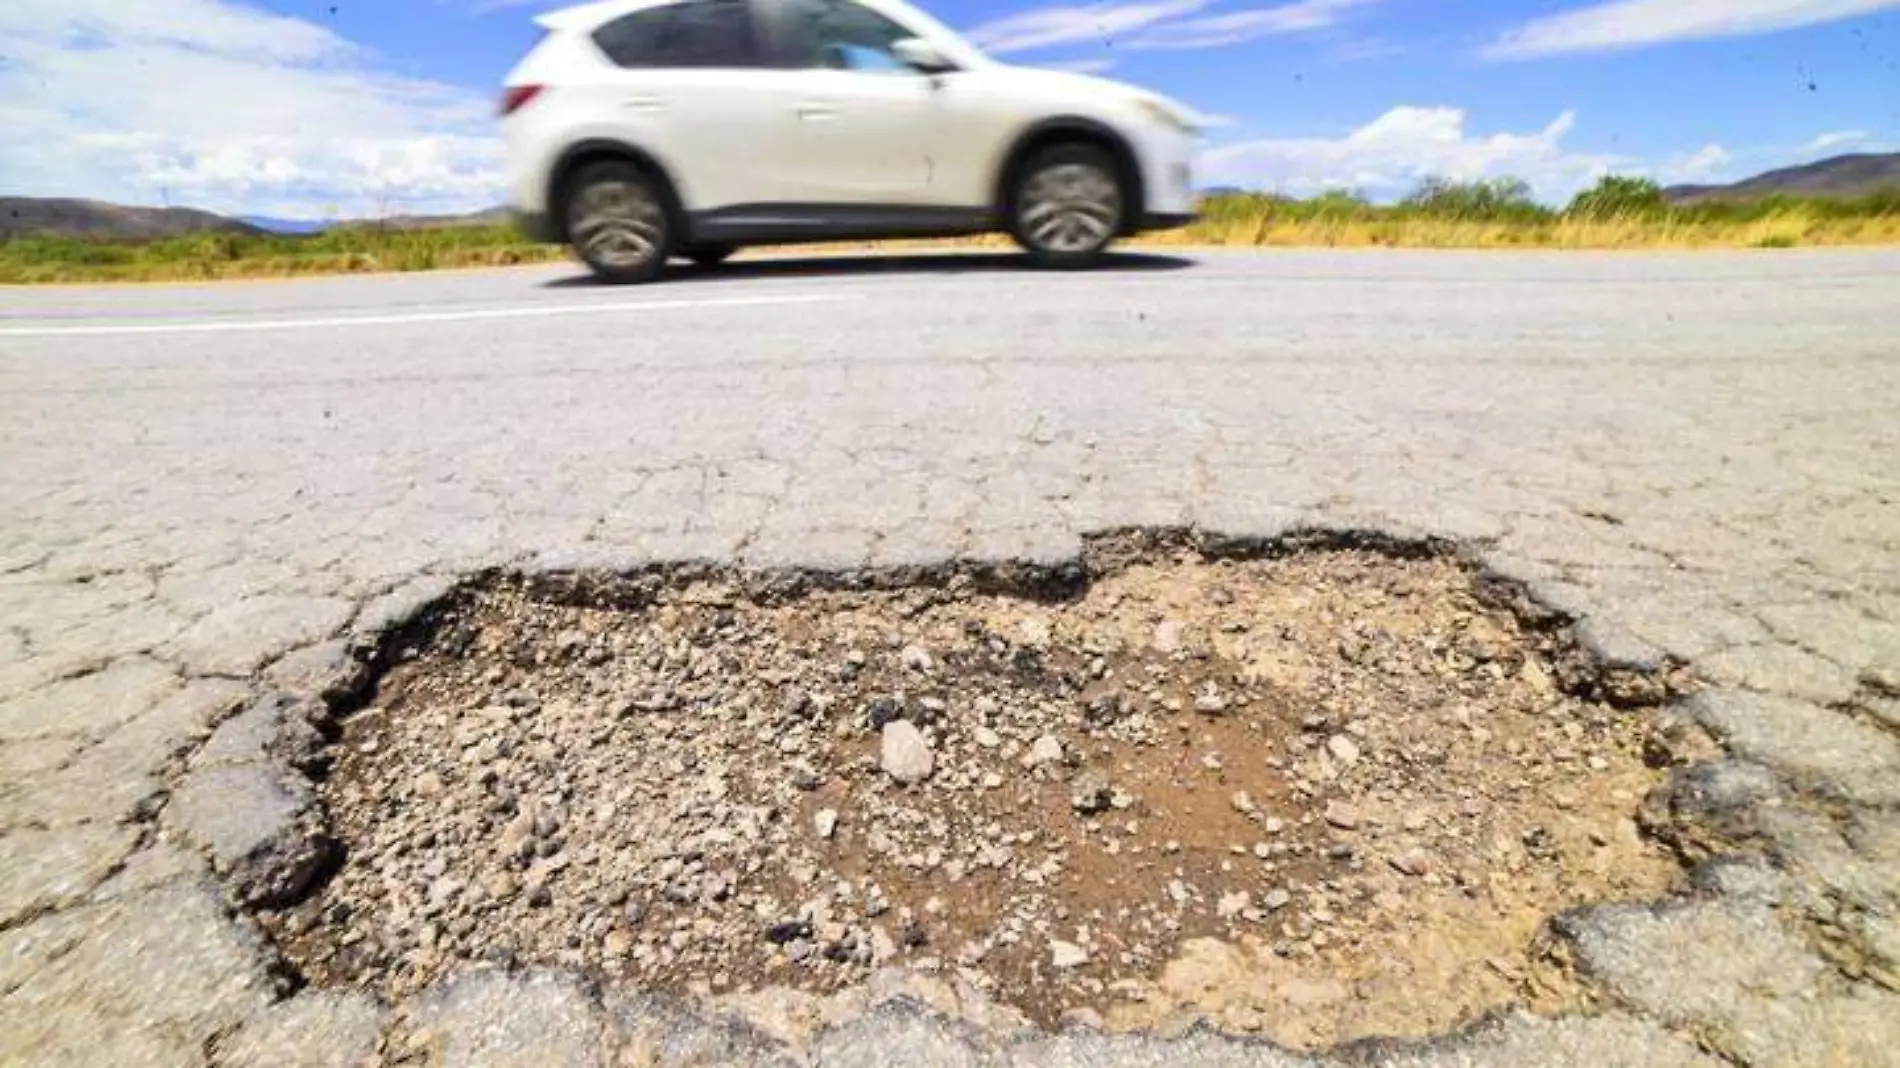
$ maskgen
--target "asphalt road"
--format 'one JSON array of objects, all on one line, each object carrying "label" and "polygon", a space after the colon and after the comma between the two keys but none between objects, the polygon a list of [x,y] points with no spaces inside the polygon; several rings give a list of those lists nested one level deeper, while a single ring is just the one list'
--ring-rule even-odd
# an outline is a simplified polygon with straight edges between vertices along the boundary
[{"label": "asphalt road", "polygon": [[[1611,659],[1688,662],[1711,688],[1690,713],[1728,745],[1726,791],[1778,868],[1730,868],[1705,876],[1712,891],[1659,909],[1598,910],[1575,925],[1577,956],[1613,1010],[1592,1020],[1512,1020],[1387,1059],[1416,1064],[1709,1064],[1684,1036],[1744,1064],[1893,1063],[1900,1050],[1900,901],[1900,422],[1900,252],[1632,254],[1411,252],[1128,255],[1103,272],[1052,276],[992,255],[745,262],[639,289],[601,289],[564,268],[196,286],[0,289],[0,906],[0,1063],[195,1063],[209,1047],[232,1063],[276,1063],[434,1034],[450,1061],[513,1048],[540,1064],[584,1063],[638,1012],[553,979],[483,979],[410,1007],[275,992],[255,946],[221,911],[206,867],[238,865],[263,831],[226,815],[278,811],[283,791],[208,765],[198,747],[208,726],[272,687],[294,690],[342,632],[366,630],[450,577],[479,566],[617,566],[691,556],[764,565],[882,566],[959,556],[1065,558],[1089,532],[1142,523],[1264,535],[1307,524],[1453,537],[1581,620],[1587,640]],[[927,1063],[975,1053],[1045,1062],[1174,1063],[1181,1048],[1091,1039],[1017,1046],[890,1012],[833,1032],[823,1057]],[[1305,1062],[1196,1037],[1189,1052],[1269,1064]]]}]

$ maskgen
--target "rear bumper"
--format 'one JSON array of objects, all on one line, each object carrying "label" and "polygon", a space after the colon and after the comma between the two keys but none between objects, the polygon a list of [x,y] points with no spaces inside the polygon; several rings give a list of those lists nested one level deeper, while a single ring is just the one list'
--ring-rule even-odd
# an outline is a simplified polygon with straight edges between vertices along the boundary
[{"label": "rear bumper", "polygon": [[1197,212],[1150,212],[1143,214],[1138,223],[1137,229],[1142,232],[1183,228],[1192,224],[1199,218]]},{"label": "rear bumper", "polygon": [[532,241],[543,243],[561,243],[563,239],[551,216],[543,212],[529,212],[516,209],[512,211],[513,225]]}]

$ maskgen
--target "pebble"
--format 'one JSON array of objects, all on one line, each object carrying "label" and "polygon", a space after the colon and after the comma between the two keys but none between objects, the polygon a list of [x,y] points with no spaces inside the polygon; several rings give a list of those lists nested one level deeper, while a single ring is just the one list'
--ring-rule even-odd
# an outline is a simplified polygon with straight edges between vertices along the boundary
[{"label": "pebble", "polygon": [[1251,896],[1246,890],[1222,894],[1217,904],[1217,913],[1221,919],[1230,919],[1240,914],[1249,908],[1251,903]]},{"label": "pebble", "polygon": [[976,744],[987,749],[994,749],[1001,745],[1003,740],[997,732],[988,727],[977,727],[973,734]]},{"label": "pebble", "polygon": [[1030,750],[1027,760],[1028,766],[1035,768],[1061,763],[1063,757],[1063,748],[1060,740],[1053,735],[1045,734],[1036,739]]},{"label": "pebble", "polygon": [[1249,793],[1245,791],[1237,791],[1232,794],[1230,801],[1232,806],[1235,810],[1244,814],[1250,814],[1254,812],[1256,807],[1254,802]]},{"label": "pebble", "polygon": [[1358,814],[1354,808],[1344,802],[1335,800],[1328,803],[1324,811],[1324,818],[1327,823],[1337,828],[1348,830],[1354,829],[1358,826],[1359,818]]},{"label": "pebble", "polygon": [[916,644],[906,645],[901,651],[900,660],[904,667],[920,673],[928,672],[933,667],[933,659],[927,650]]},{"label": "pebble", "polygon": [[511,899],[519,892],[520,886],[518,878],[510,871],[503,870],[492,873],[483,880],[483,888],[491,899],[498,901],[506,901]]},{"label": "pebble", "polygon": [[1097,1032],[1105,1031],[1107,1026],[1101,1014],[1085,1006],[1075,1006],[1064,1010],[1058,1021],[1064,1029],[1076,1029]]},{"label": "pebble", "polygon": [[1262,899],[1262,904],[1268,911],[1276,911],[1289,905],[1292,899],[1290,893],[1283,889],[1274,889],[1267,892]]},{"label": "pebble", "polygon": [[893,938],[882,924],[872,924],[869,937],[872,964],[883,965],[894,959],[898,953],[898,948]]},{"label": "pebble", "polygon": [[1184,643],[1184,626],[1179,620],[1166,620],[1157,625],[1153,633],[1152,644],[1156,651],[1165,654],[1171,654],[1181,650]]},{"label": "pebble", "polygon": [[1079,774],[1071,783],[1071,804],[1075,811],[1084,815],[1092,815],[1102,812],[1111,806],[1114,794],[1108,780],[1098,772],[1090,770]]},{"label": "pebble", "polygon": [[890,723],[901,720],[905,714],[902,703],[892,696],[884,695],[874,699],[866,706],[866,717],[871,730],[881,730]]},{"label": "pebble", "polygon": [[1080,946],[1070,942],[1059,940],[1050,940],[1051,964],[1058,969],[1067,970],[1079,967],[1087,963],[1090,958],[1088,952]]},{"label": "pebble", "polygon": [[836,810],[827,808],[819,811],[814,817],[814,827],[820,838],[829,839],[833,838],[840,814]]},{"label": "pebble", "polygon": [[1194,705],[1197,712],[1208,715],[1218,715],[1228,708],[1228,701],[1215,684],[1209,681],[1196,695]]},{"label": "pebble", "polygon": [[1389,860],[1391,865],[1400,872],[1409,876],[1418,877],[1427,874],[1431,869],[1431,859],[1423,850],[1413,849],[1399,854]]},{"label": "pebble", "polygon": [[1359,745],[1349,737],[1342,734],[1332,736],[1326,744],[1329,754],[1343,766],[1350,767],[1357,763],[1361,755]]},{"label": "pebble", "polygon": [[898,782],[907,785],[921,782],[932,774],[935,767],[935,755],[920,731],[906,720],[893,720],[883,724],[881,740],[881,766],[885,772]]}]

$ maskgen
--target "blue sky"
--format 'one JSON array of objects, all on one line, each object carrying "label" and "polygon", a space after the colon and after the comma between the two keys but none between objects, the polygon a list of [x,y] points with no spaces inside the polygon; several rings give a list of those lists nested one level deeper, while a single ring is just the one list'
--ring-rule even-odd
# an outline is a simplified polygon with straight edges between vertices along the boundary
[{"label": "blue sky", "polygon": [[[1080,5],[1014,0],[943,0],[925,6],[1008,61],[1091,70],[1161,90],[1222,121],[1208,134],[1207,180],[1300,193],[1346,184],[1383,198],[1400,194],[1426,174],[1524,177],[1546,199],[1559,200],[1604,171],[1650,174],[1666,181],[1718,181],[1842,151],[1891,150],[1900,144],[1900,0],[1264,0],[1112,0]],[[474,208],[499,200],[499,153],[490,112],[500,78],[534,36],[530,15],[560,4],[475,0],[5,0],[0,5],[0,123],[10,147],[0,158],[0,194],[69,195],[303,217]]]}]

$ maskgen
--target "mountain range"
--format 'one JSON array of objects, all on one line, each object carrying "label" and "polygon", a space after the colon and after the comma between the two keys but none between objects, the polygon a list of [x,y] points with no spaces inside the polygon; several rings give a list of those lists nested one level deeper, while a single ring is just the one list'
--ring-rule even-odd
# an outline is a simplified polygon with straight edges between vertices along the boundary
[{"label": "mountain range", "polygon": [[44,234],[91,237],[156,238],[195,232],[258,232],[256,228],[236,219],[195,209],[134,207],[81,199],[53,198],[0,197],[0,237]]},{"label": "mountain range", "polygon": [[1682,185],[1665,188],[1664,195],[1671,203],[1686,204],[1715,201],[1749,201],[1776,195],[1829,198],[1857,197],[1884,190],[1900,189],[1900,153],[1842,155],[1807,164],[1774,170],[1727,185]]},{"label": "mountain range", "polygon": [[456,215],[400,215],[378,220],[306,220],[259,215],[227,216],[194,209],[137,207],[85,199],[0,196],[0,238],[34,235],[136,239],[161,238],[196,232],[311,234],[338,227],[371,226],[410,230],[506,223],[509,214],[504,206]]}]

